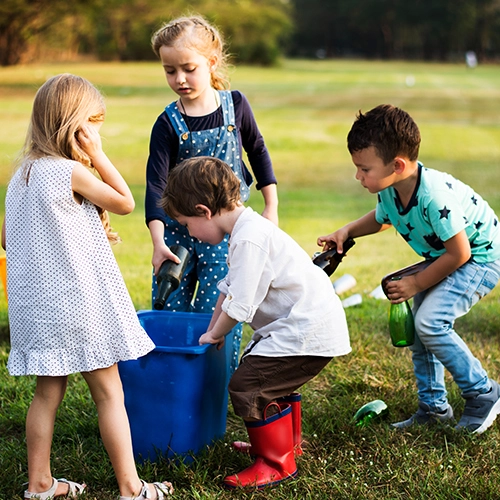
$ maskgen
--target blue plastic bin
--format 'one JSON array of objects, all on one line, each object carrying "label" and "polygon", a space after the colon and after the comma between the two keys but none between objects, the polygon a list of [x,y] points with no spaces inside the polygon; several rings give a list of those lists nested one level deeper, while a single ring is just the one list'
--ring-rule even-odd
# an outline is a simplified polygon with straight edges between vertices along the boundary
[{"label": "blue plastic bin", "polygon": [[118,363],[125,396],[125,404],[130,423],[134,455],[137,461],[149,460],[154,461],[160,456],[170,457],[181,456],[186,459],[225,434],[227,416],[229,371],[232,347],[232,338],[227,338],[224,346],[220,351],[213,345],[198,345],[198,339],[206,330],[211,318],[210,314],[148,310],[137,312],[140,322],[157,347],[140,359]]}]

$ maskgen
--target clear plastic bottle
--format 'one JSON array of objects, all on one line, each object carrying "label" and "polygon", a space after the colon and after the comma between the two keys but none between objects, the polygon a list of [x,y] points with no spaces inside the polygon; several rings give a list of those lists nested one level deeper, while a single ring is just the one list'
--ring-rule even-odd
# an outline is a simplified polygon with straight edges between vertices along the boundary
[{"label": "clear plastic bottle", "polygon": [[413,315],[408,300],[397,304],[391,303],[389,314],[389,330],[392,343],[394,347],[404,347],[412,345],[414,342],[414,324]]}]

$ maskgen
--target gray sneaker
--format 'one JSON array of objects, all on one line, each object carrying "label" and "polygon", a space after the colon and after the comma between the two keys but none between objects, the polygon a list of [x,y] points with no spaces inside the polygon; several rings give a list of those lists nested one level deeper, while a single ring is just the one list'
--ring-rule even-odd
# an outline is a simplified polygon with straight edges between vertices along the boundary
[{"label": "gray sneaker", "polygon": [[442,412],[433,412],[428,405],[422,402],[418,402],[418,411],[408,419],[400,422],[392,423],[391,426],[397,429],[403,429],[415,425],[429,425],[441,422],[446,422],[453,419],[453,409],[449,404],[447,409]]},{"label": "gray sneaker", "polygon": [[467,430],[475,434],[479,434],[483,432],[492,425],[498,414],[500,414],[500,388],[498,383],[494,380],[490,380],[492,387],[488,393],[481,394],[477,392],[463,393],[462,396],[465,400],[465,405],[462,417],[454,429],[461,430]]}]

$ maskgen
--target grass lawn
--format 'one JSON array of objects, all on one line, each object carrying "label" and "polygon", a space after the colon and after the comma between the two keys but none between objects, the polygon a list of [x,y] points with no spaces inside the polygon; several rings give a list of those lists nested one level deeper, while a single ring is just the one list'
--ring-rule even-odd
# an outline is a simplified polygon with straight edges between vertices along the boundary
[{"label": "grass lawn", "polygon": [[[353,354],[336,360],[303,389],[304,433],[309,443],[307,452],[298,461],[300,477],[275,489],[257,493],[227,492],[220,487],[222,478],[248,465],[248,458],[231,453],[229,443],[235,438],[245,438],[244,426],[229,407],[227,436],[194,460],[189,467],[165,461],[140,466],[140,475],[149,480],[169,479],[175,483],[177,499],[256,498],[291,499],[498,499],[500,430],[498,423],[480,437],[458,435],[449,428],[420,429],[398,433],[391,431],[385,420],[360,429],[349,421],[359,406],[373,399],[383,399],[389,406],[389,421],[408,417],[416,408],[416,393],[409,350],[391,347],[387,329],[388,302],[367,297],[385,274],[419,260],[393,230],[379,235],[361,239],[345,259],[334,277],[349,273],[357,278],[357,286],[345,294],[362,293],[363,303],[347,310]],[[463,65],[352,61],[286,61],[277,68],[236,67],[231,74],[232,86],[247,95],[270,150],[279,183],[280,225],[311,254],[318,249],[315,239],[364,214],[374,206],[376,200],[353,179],[355,171],[346,148],[346,136],[358,110],[366,111],[381,103],[392,103],[410,112],[423,132],[420,158],[426,166],[450,172],[479,191],[500,215],[500,190],[497,183],[500,160],[500,66],[480,66],[470,71]],[[0,69],[0,211],[3,216],[5,192],[14,158],[23,143],[35,90],[51,75],[67,71],[87,77],[104,91],[109,111],[102,132],[106,151],[132,187],[138,205],[132,215],[111,217],[124,242],[113,248],[137,309],[149,308],[151,245],[143,214],[144,179],[150,129],[157,116],[175,95],[168,89],[159,64],[149,63],[23,66]],[[104,500],[116,498],[117,490],[112,470],[99,438],[95,409],[80,375],[70,377],[69,390],[58,415],[54,438],[53,471],[56,476],[85,481],[91,487],[85,498]],[[9,378],[5,367],[9,350],[6,300],[0,293],[0,499],[21,499],[21,484],[27,479],[24,433],[25,414],[33,392],[33,378]],[[499,293],[496,289],[455,325],[492,378],[500,379]],[[455,384],[448,378],[450,398],[458,417],[464,403]],[[249,205],[262,209],[261,195],[252,193]]]}]

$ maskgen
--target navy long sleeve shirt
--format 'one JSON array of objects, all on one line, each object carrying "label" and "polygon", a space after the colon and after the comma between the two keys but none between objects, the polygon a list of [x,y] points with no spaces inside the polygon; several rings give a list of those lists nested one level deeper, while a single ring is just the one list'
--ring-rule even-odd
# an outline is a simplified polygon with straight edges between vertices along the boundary
[{"label": "navy long sleeve shirt", "polygon": [[[166,184],[169,170],[175,166],[178,154],[179,142],[178,136],[165,111],[157,119],[151,132],[149,156],[147,164],[146,179],[145,214],[146,224],[153,220],[165,220],[166,215],[158,205]],[[271,159],[262,135],[259,130],[251,108],[245,96],[240,91],[232,91],[236,125],[239,137],[240,151],[240,158],[243,158],[241,149],[245,150],[254,176],[256,180],[256,188],[260,189],[268,185],[277,183],[273,169]],[[199,117],[183,116],[188,127],[191,132],[223,126],[223,119],[220,106],[216,111],[208,115]],[[248,170],[243,169],[247,176],[246,180],[250,185],[251,175]]]}]

